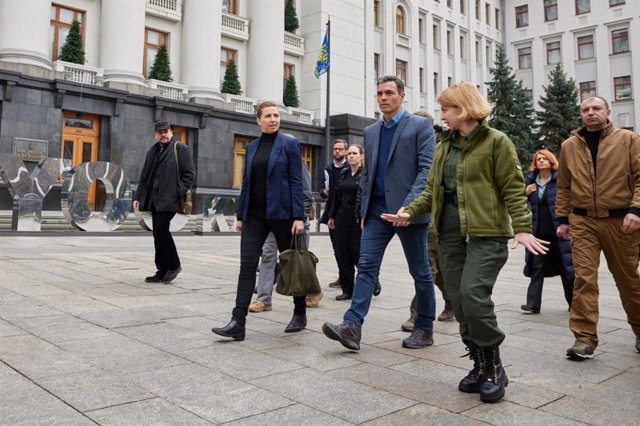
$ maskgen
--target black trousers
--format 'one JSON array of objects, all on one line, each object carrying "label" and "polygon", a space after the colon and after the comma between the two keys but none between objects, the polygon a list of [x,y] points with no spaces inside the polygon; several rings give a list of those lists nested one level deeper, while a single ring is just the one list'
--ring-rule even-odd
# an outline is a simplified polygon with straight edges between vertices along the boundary
[{"label": "black trousers", "polygon": [[154,242],[155,252],[155,264],[158,272],[162,275],[167,271],[177,269],[180,265],[180,261],[175,244],[169,229],[171,220],[175,216],[176,212],[159,212],[152,209],[152,222]]},{"label": "black trousers", "polygon": [[335,241],[335,249],[339,270],[339,276],[342,292],[346,294],[352,295],[354,288],[355,267],[357,266],[360,252],[361,226],[354,220],[346,224],[337,224],[334,231]]},{"label": "black trousers", "polygon": [[[268,220],[255,216],[250,215],[248,219],[242,223],[240,255],[240,270],[237,287],[236,304],[231,316],[240,323],[245,324],[248,310],[256,283],[257,268],[264,243],[271,231],[275,236],[279,253],[290,247],[292,237],[291,233],[292,221],[278,220]],[[300,315],[306,315],[306,296],[294,297],[294,313]]]},{"label": "black trousers", "polygon": [[573,277],[569,277],[567,273],[564,269],[561,254],[558,245],[557,237],[552,235],[542,235],[537,237],[550,242],[548,252],[543,255],[534,255],[530,256],[530,264],[531,278],[527,292],[527,305],[540,310],[541,304],[543,285],[545,276],[546,264],[552,262],[559,266],[562,270],[561,277],[565,299],[570,307],[572,302],[574,281]]}]

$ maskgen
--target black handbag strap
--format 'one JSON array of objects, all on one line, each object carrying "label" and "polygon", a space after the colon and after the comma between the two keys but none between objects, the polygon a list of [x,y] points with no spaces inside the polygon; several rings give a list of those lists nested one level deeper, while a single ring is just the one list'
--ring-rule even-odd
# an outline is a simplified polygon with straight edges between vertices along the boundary
[{"label": "black handbag strap", "polygon": [[306,242],[304,238],[304,234],[297,234],[293,236],[292,237],[291,243],[290,245],[290,249],[301,250],[308,250],[308,248]]}]

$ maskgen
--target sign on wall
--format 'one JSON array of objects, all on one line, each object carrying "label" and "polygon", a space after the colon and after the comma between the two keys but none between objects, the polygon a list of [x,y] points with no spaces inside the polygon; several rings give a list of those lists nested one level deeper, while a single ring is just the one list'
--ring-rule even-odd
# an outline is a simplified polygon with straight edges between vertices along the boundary
[{"label": "sign on wall", "polygon": [[13,144],[13,153],[21,157],[23,161],[38,162],[48,157],[48,150],[49,142],[46,140],[31,139],[25,138],[14,137]]}]

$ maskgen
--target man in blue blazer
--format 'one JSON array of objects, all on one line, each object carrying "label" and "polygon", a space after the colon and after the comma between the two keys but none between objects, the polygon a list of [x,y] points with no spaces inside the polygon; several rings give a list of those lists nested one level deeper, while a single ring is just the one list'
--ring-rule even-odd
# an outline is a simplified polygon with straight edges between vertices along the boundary
[{"label": "man in blue blazer", "polygon": [[362,232],[359,265],[351,307],[344,315],[343,322],[338,325],[325,323],[322,328],[325,335],[352,350],[360,350],[361,328],[368,311],[386,247],[395,234],[399,236],[411,275],[414,279],[417,302],[417,315],[413,333],[402,342],[405,348],[422,348],[433,344],[433,322],[435,318],[435,299],[433,281],[428,263],[427,230],[430,218],[428,214],[418,218],[406,228],[397,228],[380,218],[381,213],[395,212],[418,197],[425,187],[435,148],[435,136],[432,123],[424,118],[410,114],[401,107],[405,96],[403,81],[394,76],[384,76],[377,81],[377,100],[383,119],[364,129],[365,163],[362,174],[362,196],[361,201]]}]

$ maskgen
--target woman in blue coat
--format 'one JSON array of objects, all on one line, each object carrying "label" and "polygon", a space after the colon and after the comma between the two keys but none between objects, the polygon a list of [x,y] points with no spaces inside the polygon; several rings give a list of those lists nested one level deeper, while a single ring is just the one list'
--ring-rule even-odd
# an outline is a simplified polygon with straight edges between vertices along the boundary
[{"label": "woman in blue coat", "polygon": [[559,224],[555,215],[556,193],[556,185],[558,162],[554,154],[543,148],[535,153],[530,169],[530,173],[525,182],[527,195],[533,215],[533,232],[536,237],[550,242],[548,252],[544,255],[533,256],[526,251],[524,275],[531,278],[527,293],[527,302],[520,308],[526,312],[535,314],[540,313],[543,283],[545,277],[561,276],[565,299],[570,307],[572,299],[575,272],[572,262],[570,241],[562,239],[556,237],[556,230]]},{"label": "woman in blue coat", "polygon": [[[274,102],[267,101],[260,104],[257,109],[257,121],[262,133],[260,137],[252,141],[246,148],[245,165],[241,190],[236,213],[237,219],[236,230],[241,233],[240,252],[240,270],[237,289],[236,302],[231,321],[225,326],[211,328],[215,334],[239,341],[244,340],[246,318],[256,282],[256,272],[263,245],[270,232],[274,234],[280,253],[290,247],[292,235],[303,233],[305,216],[302,183],[301,151],[299,143],[295,138],[279,133],[280,119],[278,107]],[[306,327],[306,296],[294,297],[294,315],[284,331],[288,333],[300,331]]]}]

